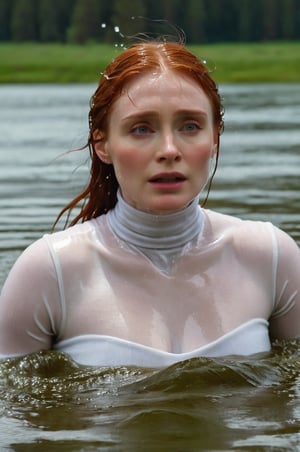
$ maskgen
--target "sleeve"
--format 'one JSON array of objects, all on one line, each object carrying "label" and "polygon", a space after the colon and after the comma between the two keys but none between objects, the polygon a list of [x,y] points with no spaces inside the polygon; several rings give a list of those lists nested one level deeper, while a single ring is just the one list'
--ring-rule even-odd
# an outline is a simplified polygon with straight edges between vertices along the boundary
[{"label": "sleeve", "polygon": [[294,240],[284,232],[279,229],[274,227],[275,241],[274,252],[276,256],[275,275],[275,299],[274,308],[270,320],[270,332],[272,339],[288,339],[300,337],[300,249]]},{"label": "sleeve", "polygon": [[14,357],[31,353],[44,349],[50,349],[57,332],[60,321],[59,292],[56,274],[46,240],[42,238],[27,248],[18,259],[11,270],[3,287],[0,297],[0,358]]}]

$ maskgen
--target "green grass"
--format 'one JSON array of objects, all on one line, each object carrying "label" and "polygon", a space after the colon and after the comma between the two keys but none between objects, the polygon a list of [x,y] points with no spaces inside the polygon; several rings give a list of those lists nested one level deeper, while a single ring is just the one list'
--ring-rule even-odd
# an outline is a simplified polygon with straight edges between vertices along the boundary
[{"label": "green grass", "polygon": [[[203,49],[209,59],[215,62],[216,69],[214,73],[215,79],[220,82],[300,82],[300,42],[271,42],[269,43],[235,44],[223,44],[207,46]],[[204,54],[199,52],[199,46],[191,48],[199,55]]]},{"label": "green grass", "polygon": [[[96,82],[99,78],[100,73],[116,54],[122,51],[112,45],[102,44],[76,45],[24,43],[0,43],[0,83],[71,83]],[[199,46],[190,46],[191,50],[204,59],[208,59],[210,67],[216,67],[212,75],[219,83],[232,82],[300,82],[300,42],[271,42],[269,43],[234,44],[215,44]]]}]

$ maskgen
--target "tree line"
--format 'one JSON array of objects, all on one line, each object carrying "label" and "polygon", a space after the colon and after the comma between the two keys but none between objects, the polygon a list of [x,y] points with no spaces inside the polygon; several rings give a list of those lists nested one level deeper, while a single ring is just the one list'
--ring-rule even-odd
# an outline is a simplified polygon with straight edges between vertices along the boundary
[{"label": "tree line", "polygon": [[21,42],[25,41],[74,43],[101,42],[115,42],[119,39],[145,32],[152,35],[165,35],[178,36],[178,29],[184,30],[188,44],[198,43],[242,41],[295,40],[300,39],[300,0],[135,0],[0,0],[0,41],[12,41]]}]

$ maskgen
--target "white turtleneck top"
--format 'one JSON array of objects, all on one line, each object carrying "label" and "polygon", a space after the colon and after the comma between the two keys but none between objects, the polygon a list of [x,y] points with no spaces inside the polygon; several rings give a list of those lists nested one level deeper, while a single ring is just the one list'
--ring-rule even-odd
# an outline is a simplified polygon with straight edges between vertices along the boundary
[{"label": "white turtleneck top", "polygon": [[80,364],[102,366],[132,365],[146,367],[163,367],[189,358],[202,356],[247,355],[270,350],[270,334],[275,338],[292,338],[300,335],[300,250],[288,235],[268,223],[245,221],[199,208],[197,198],[185,209],[177,213],[157,216],[139,211],[130,206],[119,195],[117,205],[108,214],[42,238],[27,248],[14,265],[3,288],[0,299],[0,358],[19,356],[45,349],[54,349],[68,354]]}]

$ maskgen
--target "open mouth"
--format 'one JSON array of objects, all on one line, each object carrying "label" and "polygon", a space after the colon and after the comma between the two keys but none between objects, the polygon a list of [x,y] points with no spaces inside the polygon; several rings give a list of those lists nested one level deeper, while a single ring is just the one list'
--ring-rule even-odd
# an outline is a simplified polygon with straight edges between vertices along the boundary
[{"label": "open mouth", "polygon": [[186,180],[186,178],[182,175],[173,175],[169,174],[171,175],[161,175],[155,176],[149,180],[151,181],[149,182],[158,183],[171,183],[182,182]]},{"label": "open mouth", "polygon": [[152,179],[151,182],[177,182],[185,180],[183,179],[185,178],[175,177],[158,177],[160,178]]}]

